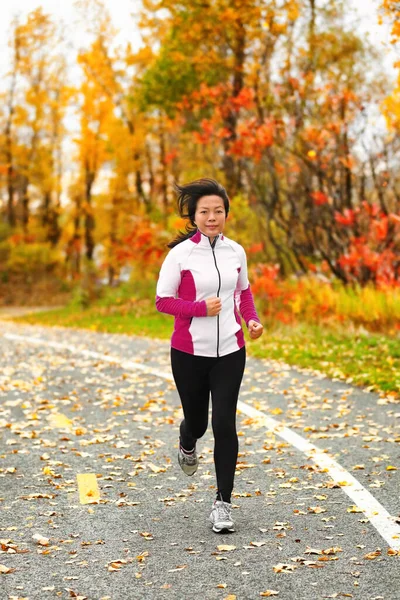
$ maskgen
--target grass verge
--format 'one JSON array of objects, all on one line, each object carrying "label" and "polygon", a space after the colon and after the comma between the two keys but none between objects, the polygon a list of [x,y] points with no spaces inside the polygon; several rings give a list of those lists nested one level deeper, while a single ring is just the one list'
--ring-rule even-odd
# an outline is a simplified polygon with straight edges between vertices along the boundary
[{"label": "grass verge", "polygon": [[[250,340],[245,331],[248,354],[260,358],[279,360],[295,366],[317,370],[331,377],[336,378],[377,391],[400,399],[400,342],[398,338],[364,332],[360,332],[303,323],[288,326],[281,323],[264,328],[264,335],[257,341]],[[15,318],[14,321],[49,326],[58,326],[87,329],[104,332],[154,337],[160,339],[170,339],[174,318],[157,312],[153,309],[142,304],[138,315],[123,306],[117,307],[94,306],[84,310],[69,307]]]}]

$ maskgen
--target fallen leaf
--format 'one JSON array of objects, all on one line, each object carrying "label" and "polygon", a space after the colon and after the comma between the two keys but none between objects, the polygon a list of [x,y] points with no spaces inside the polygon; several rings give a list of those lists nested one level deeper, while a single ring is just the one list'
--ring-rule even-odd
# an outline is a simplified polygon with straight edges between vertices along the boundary
[{"label": "fallen leaf", "polygon": [[266,542],[250,542],[250,544],[251,546],[260,547],[266,544]]},{"label": "fallen leaf", "polygon": [[307,546],[305,551],[303,552],[306,554],[316,554],[318,555],[322,554],[322,551],[318,549],[314,549],[308,546]]},{"label": "fallen leaf", "polygon": [[308,507],[308,510],[314,514],[319,514],[327,511],[326,510],[326,509],[319,506],[315,506],[317,507]]},{"label": "fallen leaf", "polygon": [[11,568],[7,567],[4,565],[0,564],[0,574],[5,574],[10,573],[14,571],[16,570]]},{"label": "fallen leaf", "polygon": [[32,539],[36,541],[39,545],[44,546],[48,546],[49,544],[49,538],[45,537],[40,534],[34,534],[32,537]]},{"label": "fallen leaf", "polygon": [[287,564],[280,563],[273,567],[274,572],[279,573],[286,573],[293,572],[296,568],[296,566]]},{"label": "fallen leaf", "polygon": [[226,552],[232,551],[236,549],[236,546],[232,545],[218,545],[217,548],[219,551]]},{"label": "fallen leaf", "polygon": [[363,512],[363,510],[357,506],[353,505],[353,506],[347,508],[347,512],[352,513],[359,513]]},{"label": "fallen leaf", "polygon": [[378,557],[382,554],[380,550],[377,550],[374,552],[369,553],[364,556],[365,559],[372,560]]},{"label": "fallen leaf", "polygon": [[340,547],[333,547],[331,548],[330,548],[323,550],[322,551],[323,554],[328,555],[334,554],[339,552],[343,552],[342,548]]},{"label": "fallen leaf", "polygon": [[166,468],[158,467],[155,465],[151,463],[148,463],[148,465],[152,472],[156,473],[165,472],[166,472]]}]

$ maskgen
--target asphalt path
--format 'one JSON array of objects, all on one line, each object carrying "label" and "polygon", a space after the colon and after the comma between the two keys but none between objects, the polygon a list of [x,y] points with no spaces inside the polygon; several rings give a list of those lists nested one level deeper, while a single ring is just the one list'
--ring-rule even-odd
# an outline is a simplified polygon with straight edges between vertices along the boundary
[{"label": "asphalt path", "polygon": [[[289,600],[314,600],[326,598],[352,598],[362,600],[400,600],[400,532],[399,479],[400,407],[398,401],[282,363],[247,357],[237,420],[239,451],[232,510],[237,529],[236,533],[219,535],[211,531],[208,519],[215,493],[212,426],[198,443],[200,467],[191,479],[183,474],[176,462],[178,429],[182,415],[178,395],[171,378],[168,342],[130,336],[15,324],[4,320],[0,327],[0,600],[63,598],[98,600],[164,599],[187,600],[195,598],[245,600],[267,597]],[[100,498],[83,496],[76,475],[95,476]],[[309,443],[318,450],[319,463],[307,449]],[[334,464],[342,470],[335,474]]]}]

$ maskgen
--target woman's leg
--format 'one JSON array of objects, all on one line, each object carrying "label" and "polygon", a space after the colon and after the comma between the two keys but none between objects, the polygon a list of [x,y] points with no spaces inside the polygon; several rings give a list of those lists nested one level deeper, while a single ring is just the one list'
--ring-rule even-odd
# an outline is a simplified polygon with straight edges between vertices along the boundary
[{"label": "woman's leg", "polygon": [[210,388],[208,382],[208,372],[210,368],[210,359],[203,357],[193,355],[171,348],[171,365],[174,378],[181,401],[184,415],[184,418],[180,426],[180,442],[183,448],[189,451],[193,449],[197,439],[201,438],[207,430]]},{"label": "woman's leg", "polygon": [[236,430],[236,410],[240,387],[244,371],[246,359],[246,351],[244,347],[237,351],[219,358],[211,370],[209,378],[212,400],[212,424],[215,442],[214,449],[214,457],[218,489],[216,498],[230,503],[238,452],[238,438]]}]

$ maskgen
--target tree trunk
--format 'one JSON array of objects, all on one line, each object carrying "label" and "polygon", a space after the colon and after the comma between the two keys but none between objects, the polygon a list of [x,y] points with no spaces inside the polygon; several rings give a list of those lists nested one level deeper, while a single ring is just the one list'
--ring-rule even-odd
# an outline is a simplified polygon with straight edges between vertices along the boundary
[{"label": "tree trunk", "polygon": [[[236,167],[234,159],[228,152],[232,144],[236,139],[237,135],[236,131],[237,123],[237,114],[234,109],[230,109],[227,114],[224,120],[224,125],[230,132],[230,136],[224,139],[223,143],[224,153],[222,161],[222,168],[224,172],[227,192],[231,196],[235,194],[241,187],[241,183],[239,175],[239,171]],[[239,16],[237,23],[237,30],[234,48],[234,56],[233,91],[232,97],[236,99],[243,87],[244,75],[243,70],[245,55],[246,33],[243,24]]]},{"label": "tree trunk", "polygon": [[95,175],[89,168],[86,169],[85,188],[85,208],[84,212],[85,216],[84,226],[85,230],[85,251],[86,257],[89,261],[93,261],[94,241],[93,235],[95,224],[93,213],[93,208],[91,204],[92,197],[91,192],[94,181]]},{"label": "tree trunk", "polygon": [[164,217],[166,221],[168,213],[168,207],[167,184],[167,167],[166,160],[165,137],[165,133],[162,124],[161,115],[160,118],[160,126],[159,130],[160,138],[160,157],[161,179],[161,193]]}]

